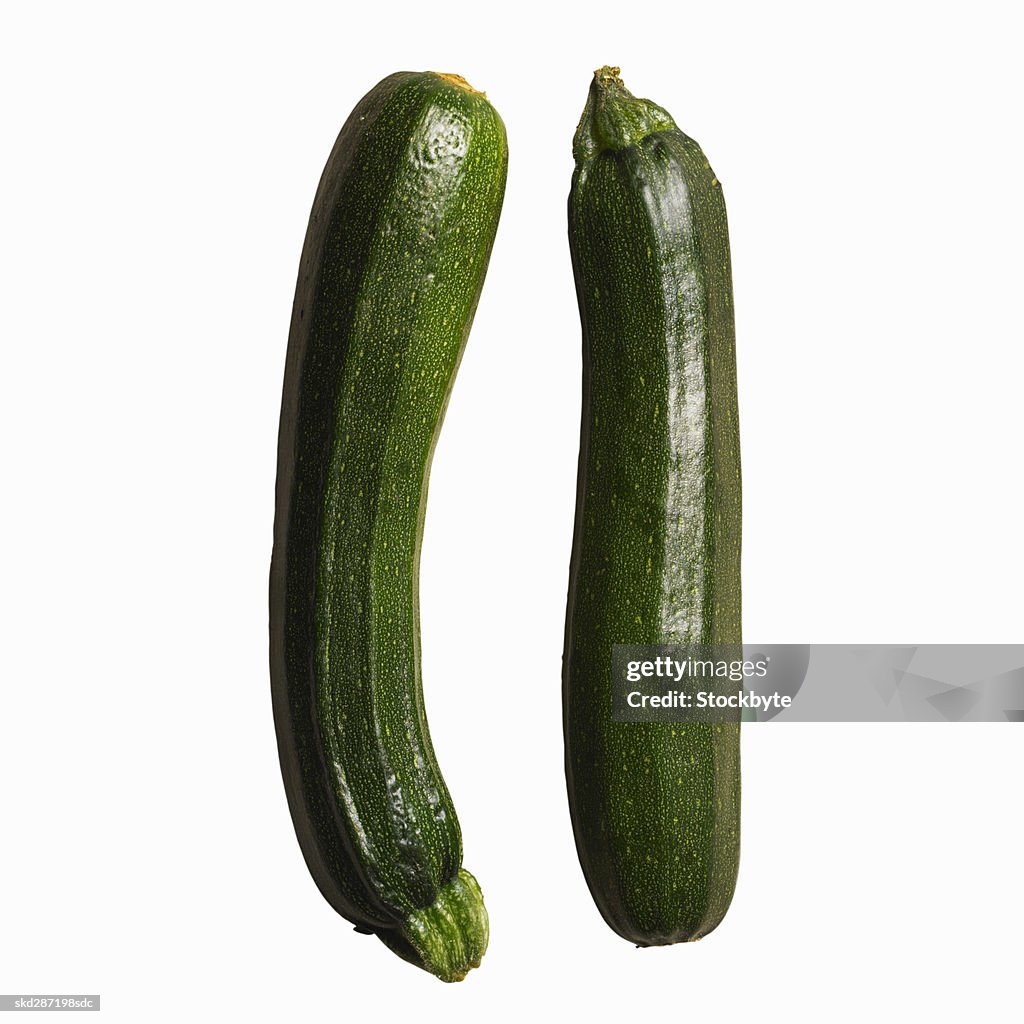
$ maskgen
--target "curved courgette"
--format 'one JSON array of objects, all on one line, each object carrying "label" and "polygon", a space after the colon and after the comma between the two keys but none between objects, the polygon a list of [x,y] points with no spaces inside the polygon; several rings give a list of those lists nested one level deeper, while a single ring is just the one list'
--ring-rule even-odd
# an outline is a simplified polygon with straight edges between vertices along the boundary
[{"label": "curved courgette", "polygon": [[487,99],[457,76],[401,72],[386,78],[362,99],[343,126],[319,183],[303,249],[290,330],[280,426],[274,547],[270,583],[271,672],[274,713],[282,771],[294,826],[310,872],[328,902],[362,931],[375,933],[397,953],[447,981],[459,980],[481,960],[488,938],[487,916],[476,880],[462,868],[462,834],[428,734],[421,687],[418,600],[418,571],[430,461],[483,282],[504,195],[508,151],[503,123]]},{"label": "curved courgette", "polygon": [[612,722],[612,645],[740,642],[740,473],[731,271],[725,208],[720,187],[701,150],[658,105],[631,96],[612,67],[596,72],[574,145],[576,163],[569,200],[569,236],[583,331],[583,407],[576,521],[570,576],[563,675],[564,730],[568,794],[578,854],[595,902],[612,929],[643,947],[697,939],[718,926],[732,897],[738,867],[740,814],[739,723]]}]

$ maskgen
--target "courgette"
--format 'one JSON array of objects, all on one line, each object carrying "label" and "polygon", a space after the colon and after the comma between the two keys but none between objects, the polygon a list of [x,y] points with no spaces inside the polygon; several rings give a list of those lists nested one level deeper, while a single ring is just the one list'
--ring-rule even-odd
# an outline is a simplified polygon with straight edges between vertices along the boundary
[{"label": "courgette", "polygon": [[302,252],[290,330],[280,423],[274,540],[270,585],[270,643],[273,707],[282,772],[294,827],[309,870],[327,901],[360,931],[374,933],[398,954],[447,981],[458,980],[479,963],[488,939],[488,921],[478,884],[462,866],[462,833],[428,733],[421,686],[418,573],[430,461],[483,283],[503,200],[507,163],[505,126],[487,99],[458,76],[400,72],[383,80],[358,103],[339,134],[319,183]]},{"label": "courgette", "polygon": [[740,814],[739,722],[613,722],[611,654],[614,644],[737,644],[741,638],[740,547],[741,503],[735,348],[729,242],[722,189],[699,146],[679,130],[665,109],[628,93],[614,67],[596,72],[574,143],[575,166],[568,205],[570,245],[583,331],[583,405],[575,530],[571,562],[563,669],[565,763],[570,809],[579,858],[596,904],[611,928],[640,947],[698,939],[719,924],[732,898],[738,869]]}]

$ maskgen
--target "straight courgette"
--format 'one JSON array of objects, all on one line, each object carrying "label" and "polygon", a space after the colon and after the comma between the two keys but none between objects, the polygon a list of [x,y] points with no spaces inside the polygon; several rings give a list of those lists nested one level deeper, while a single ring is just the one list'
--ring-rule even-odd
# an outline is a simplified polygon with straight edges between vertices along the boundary
[{"label": "straight courgette", "polygon": [[361,931],[375,933],[395,952],[447,981],[459,980],[480,961],[487,944],[488,922],[479,887],[462,865],[461,830],[429,737],[421,689],[418,573],[430,461],[481,290],[503,200],[508,152],[503,122],[486,98],[457,76],[401,72],[386,78],[362,99],[343,126],[319,183],[303,249],[290,329],[280,426],[274,543],[270,585],[271,681],[280,760],[293,823],[309,870],[327,901]]},{"label": "straight courgette", "polygon": [[618,934],[641,947],[698,939],[718,926],[731,901],[738,869],[740,816],[739,722],[613,722],[611,654],[614,644],[737,644],[741,638],[740,549],[741,504],[735,351],[729,243],[722,189],[698,145],[680,131],[665,110],[626,91],[614,67],[596,72],[574,145],[575,165],[569,201],[569,237],[583,330],[583,405],[576,522],[571,564],[563,671],[565,762],[571,815],[580,862],[599,911]]}]

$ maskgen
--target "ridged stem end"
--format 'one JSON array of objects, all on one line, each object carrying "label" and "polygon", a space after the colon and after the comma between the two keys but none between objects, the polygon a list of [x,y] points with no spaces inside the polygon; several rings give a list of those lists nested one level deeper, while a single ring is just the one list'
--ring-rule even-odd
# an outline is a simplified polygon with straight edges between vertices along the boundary
[{"label": "ridged stem end", "polygon": [[461,981],[473,967],[478,967],[489,942],[489,923],[480,888],[475,878],[466,869],[460,869],[458,876],[440,890],[436,899],[430,906],[413,912],[399,929],[378,932],[378,937],[398,955],[447,982]]},{"label": "ridged stem end", "polygon": [[590,159],[602,151],[623,149],[635,144],[654,132],[676,127],[674,120],[664,109],[648,100],[633,96],[621,81],[619,68],[607,66],[595,71],[585,108],[574,138],[573,151],[577,164]]}]

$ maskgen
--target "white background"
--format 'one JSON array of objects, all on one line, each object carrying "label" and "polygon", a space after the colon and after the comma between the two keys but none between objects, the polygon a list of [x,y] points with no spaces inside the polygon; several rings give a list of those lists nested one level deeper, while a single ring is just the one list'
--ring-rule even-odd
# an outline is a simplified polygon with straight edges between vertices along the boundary
[{"label": "white background", "polygon": [[[0,992],[101,992],[104,1019],[119,1021],[418,1019],[426,1021],[546,1019],[1018,1020],[1023,841],[1020,796],[1024,735],[1015,726],[753,726],[744,731],[744,854],[734,906],[718,931],[696,945],[638,951],[606,929],[586,892],[572,842],[562,780],[559,672],[578,442],[579,327],[564,231],[572,137],[593,67],[620,63],[627,86],[662,103],[703,146],[724,185],[733,238],[744,477],[745,635],[766,642],[1021,642],[1021,194],[1020,31],[1011,3],[929,4],[411,4],[38,4],[6,7],[0,45],[3,122],[2,203],[3,675],[0,811]],[[460,986],[444,986],[353,931],[316,893],[294,839],[278,771],[267,678],[267,587],[280,388],[295,273],[314,188],[339,126],[361,95],[394,69],[457,71],[488,93],[507,123],[511,153],[506,205],[481,305],[435,460],[422,570],[425,687],[433,735],[464,826],[467,865],[483,883],[493,925],[485,964]]]}]

